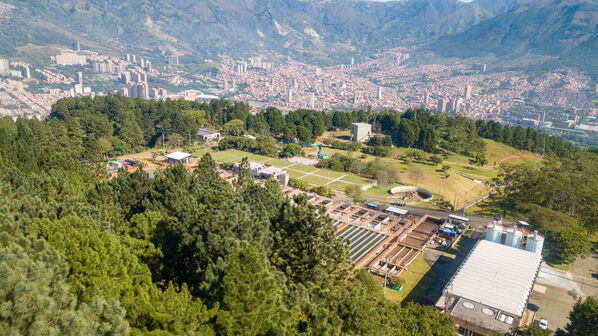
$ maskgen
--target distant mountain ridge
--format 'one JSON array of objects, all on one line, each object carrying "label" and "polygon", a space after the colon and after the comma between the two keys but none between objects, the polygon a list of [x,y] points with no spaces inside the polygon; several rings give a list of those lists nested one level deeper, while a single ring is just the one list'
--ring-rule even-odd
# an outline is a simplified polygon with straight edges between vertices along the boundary
[{"label": "distant mountain ridge", "polygon": [[462,32],[474,25],[509,10],[519,0],[478,0],[467,4],[456,0],[412,0],[397,2],[382,2],[335,0],[329,1],[273,0],[130,0],[126,1],[104,0],[0,0],[15,6],[10,21],[0,21],[0,45],[32,43],[41,44],[48,40],[66,41],[74,36],[107,46],[127,44],[139,49],[175,50],[213,55],[220,53],[250,54],[260,50],[327,60],[337,59],[357,54],[370,54],[378,49],[398,46],[438,38],[445,35]]},{"label": "distant mountain ridge", "polygon": [[477,0],[467,3],[456,0],[413,0],[384,2],[337,0],[127,0],[0,0],[13,6],[0,19],[0,54],[17,55],[28,45],[58,44],[68,46],[75,38],[95,49],[142,51],[153,54],[182,53],[190,60],[224,54],[239,56],[275,53],[292,56],[299,60],[329,64],[348,61],[350,57],[366,56],[393,47],[415,45],[424,50],[433,50],[437,55],[464,57],[494,55],[504,58],[533,54],[559,57],[563,63],[598,69],[598,0]]},{"label": "distant mountain ridge", "polygon": [[562,57],[569,63],[582,66],[589,69],[598,67],[598,0],[528,0],[505,12],[471,27],[463,32],[450,36],[443,36],[432,48],[441,55],[462,57],[481,56],[492,54],[503,57],[529,53],[533,54]]}]

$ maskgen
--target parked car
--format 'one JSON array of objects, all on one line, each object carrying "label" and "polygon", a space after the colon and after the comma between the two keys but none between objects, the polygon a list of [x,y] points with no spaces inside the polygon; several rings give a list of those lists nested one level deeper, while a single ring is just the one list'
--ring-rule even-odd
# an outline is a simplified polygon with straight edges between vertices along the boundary
[{"label": "parked car", "polygon": [[539,309],[540,308],[536,305],[531,303],[528,303],[527,308],[532,311],[538,311]]},{"label": "parked car", "polygon": [[548,329],[547,328],[548,321],[544,318],[541,318],[539,324],[540,328],[542,328],[544,330]]}]

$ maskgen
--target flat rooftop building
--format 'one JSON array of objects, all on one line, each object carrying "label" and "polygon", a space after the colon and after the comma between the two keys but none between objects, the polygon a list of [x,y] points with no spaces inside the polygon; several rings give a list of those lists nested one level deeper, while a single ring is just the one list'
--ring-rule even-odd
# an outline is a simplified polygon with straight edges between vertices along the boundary
[{"label": "flat rooftop building", "polygon": [[442,295],[436,304],[437,308],[447,311],[455,320],[458,327],[458,335],[489,335],[492,331],[507,332],[512,327],[519,326],[522,319],[538,273],[540,268],[541,257],[534,253],[484,240],[480,240],[443,290]]},{"label": "flat rooftop building", "polygon": [[166,155],[166,157],[169,163],[173,164],[180,163],[187,164],[189,163],[189,159],[192,155],[190,153],[180,152],[182,151],[177,151]]}]

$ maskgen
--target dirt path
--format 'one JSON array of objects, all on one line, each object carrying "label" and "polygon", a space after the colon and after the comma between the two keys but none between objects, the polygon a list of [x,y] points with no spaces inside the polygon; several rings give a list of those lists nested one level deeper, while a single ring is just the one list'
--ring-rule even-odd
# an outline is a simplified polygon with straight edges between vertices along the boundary
[{"label": "dirt path", "polygon": [[538,160],[545,161],[545,160],[536,156],[532,155],[518,155],[514,156],[510,156],[497,161],[495,165],[485,165],[482,167],[489,168],[495,168],[499,166],[504,162],[510,160],[520,158],[529,158]]}]

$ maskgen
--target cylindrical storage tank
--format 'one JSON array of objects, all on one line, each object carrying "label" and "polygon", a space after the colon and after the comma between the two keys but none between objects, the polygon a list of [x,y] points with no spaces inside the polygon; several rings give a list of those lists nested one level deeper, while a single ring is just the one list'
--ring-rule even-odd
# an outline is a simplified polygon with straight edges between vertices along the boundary
[{"label": "cylindrical storage tank", "polygon": [[534,231],[534,234],[529,235],[527,238],[526,245],[525,249],[528,251],[533,252],[539,255],[541,255],[541,254],[543,247],[544,238],[542,236],[538,235],[537,231]]},{"label": "cylindrical storage tank", "polygon": [[521,231],[518,231],[516,226],[514,226],[512,230],[508,230],[506,234],[505,245],[510,246],[516,248],[520,248],[522,240],[522,235]]},{"label": "cylindrical storage tank", "polygon": [[486,240],[498,243],[500,244],[501,241],[502,227],[495,223],[491,225],[490,224],[487,228],[486,235]]}]

